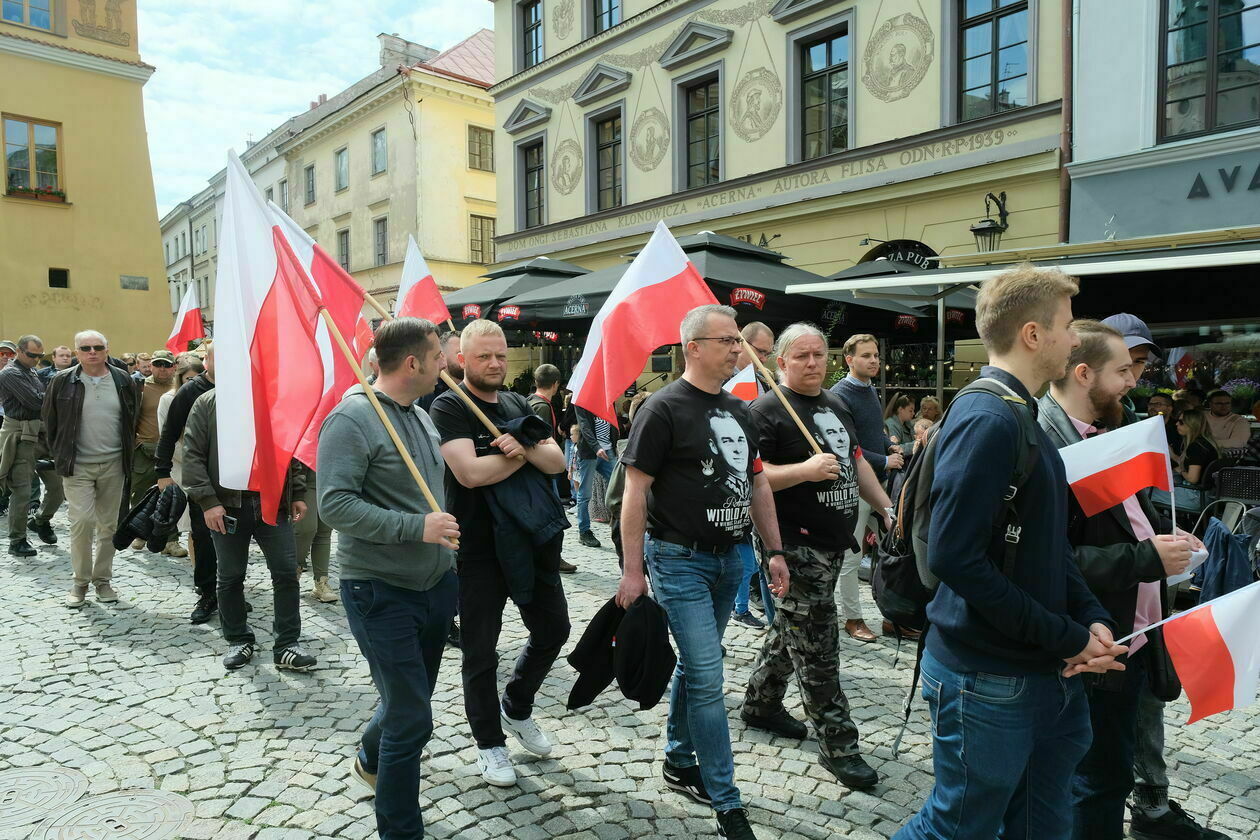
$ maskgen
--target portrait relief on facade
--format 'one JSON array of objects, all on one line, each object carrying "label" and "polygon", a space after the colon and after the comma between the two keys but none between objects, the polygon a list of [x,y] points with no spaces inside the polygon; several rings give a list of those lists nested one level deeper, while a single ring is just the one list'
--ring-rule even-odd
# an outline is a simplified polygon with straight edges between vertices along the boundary
[{"label": "portrait relief on facade", "polygon": [[767,133],[779,116],[783,101],[782,83],[777,74],[763,66],[751,70],[742,77],[736,85],[731,96],[730,108],[732,130],[746,142],[755,142]]},{"label": "portrait relief on facade", "polygon": [[571,35],[575,19],[575,7],[574,0],[561,0],[554,7],[552,22],[557,37],[562,40],[566,39]]},{"label": "portrait relief on facade", "polygon": [[552,186],[562,195],[571,194],[581,180],[583,169],[582,153],[581,148],[575,140],[569,138],[560,142],[553,153],[550,165]]},{"label": "portrait relief on facade", "polygon": [[629,156],[637,168],[644,172],[653,171],[660,163],[668,150],[670,142],[670,132],[668,119],[659,108],[651,107],[638,114],[631,129],[629,139],[630,145]]},{"label": "portrait relief on facade", "polygon": [[882,101],[891,102],[904,98],[916,88],[926,75],[934,56],[934,33],[926,20],[911,13],[905,13],[891,18],[883,23],[869,40],[863,53],[863,70],[862,81],[871,94]]},{"label": "portrait relief on facade", "polygon": [[[80,36],[124,47],[130,46],[131,34],[123,31],[121,6],[125,0],[78,0],[79,17],[73,21],[74,31]],[[98,13],[98,4],[104,7]]]}]

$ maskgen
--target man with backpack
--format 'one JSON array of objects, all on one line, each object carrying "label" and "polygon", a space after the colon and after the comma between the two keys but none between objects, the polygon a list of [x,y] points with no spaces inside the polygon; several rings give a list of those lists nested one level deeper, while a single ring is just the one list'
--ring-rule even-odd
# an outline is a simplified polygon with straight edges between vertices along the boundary
[{"label": "man with backpack", "polygon": [[895,836],[894,840],[915,840],[944,837],[1067,838],[1071,835],[1071,775],[1091,743],[1089,711],[1079,673],[1124,669],[1114,658],[1128,649],[1114,643],[1109,615],[1085,585],[1067,540],[1067,492],[1064,468],[1052,443],[1034,422],[1036,409],[1032,394],[1063,375],[1076,339],[1071,330],[1071,298],[1078,290],[1077,281],[1058,270],[1024,264],[983,283],[977,298],[977,329],[991,359],[980,377],[995,381],[997,390],[968,388],[954,399],[922,463],[932,469],[926,569],[940,583],[927,607],[928,627],[922,659],[923,694],[932,713],[934,786],[923,808]]}]

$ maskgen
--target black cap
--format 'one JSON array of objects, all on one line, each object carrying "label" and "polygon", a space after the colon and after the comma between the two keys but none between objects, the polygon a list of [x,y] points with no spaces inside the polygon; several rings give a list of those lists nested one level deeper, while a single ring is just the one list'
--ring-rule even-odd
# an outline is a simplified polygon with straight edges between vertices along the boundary
[{"label": "black cap", "polygon": [[1152,356],[1157,359],[1162,358],[1162,350],[1155,342],[1149,328],[1143,320],[1134,315],[1126,313],[1120,313],[1103,319],[1102,323],[1115,329],[1123,335],[1127,347],[1131,349],[1142,346],[1149,346],[1152,352]]}]

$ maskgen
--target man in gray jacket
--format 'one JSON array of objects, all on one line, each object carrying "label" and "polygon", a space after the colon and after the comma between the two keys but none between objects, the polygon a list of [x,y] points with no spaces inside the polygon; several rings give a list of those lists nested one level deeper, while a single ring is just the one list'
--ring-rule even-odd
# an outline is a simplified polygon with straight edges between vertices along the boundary
[{"label": "man in gray jacket", "polygon": [[[361,386],[354,386],[324,421],[319,440],[319,508],[321,517],[339,533],[340,589],[350,627],[368,664],[381,701],[364,731],[351,776],[374,792],[378,832],[382,840],[417,840],[425,835],[418,800],[420,756],[433,731],[431,703],[446,638],[457,604],[457,580],[453,567],[459,528],[453,515],[430,508]],[[434,389],[442,356],[434,324],[424,319],[400,318],[381,325],[374,342],[380,372],[373,391],[441,508],[445,506],[444,469],[436,427],[415,401]]]}]

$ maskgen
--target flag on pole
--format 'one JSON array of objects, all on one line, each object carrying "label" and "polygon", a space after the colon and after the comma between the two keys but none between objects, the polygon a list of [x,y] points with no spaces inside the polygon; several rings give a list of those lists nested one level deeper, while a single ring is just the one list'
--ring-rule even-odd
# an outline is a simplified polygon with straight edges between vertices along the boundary
[{"label": "flag on pole", "polygon": [[1171,658],[1191,706],[1189,724],[1216,713],[1247,706],[1255,702],[1260,674],[1260,582],[1256,582],[1170,618],[1163,627],[1164,638]]},{"label": "flag on pole", "polygon": [[215,359],[219,480],[224,487],[259,492],[264,522],[275,525],[280,501],[293,455],[324,394],[324,359],[316,338],[319,303],[296,255],[234,151],[229,153],[215,301],[216,321]]},{"label": "flag on pole", "polygon": [[1091,516],[1120,504],[1140,490],[1151,487],[1171,491],[1173,482],[1163,418],[1153,417],[1088,439],[1058,450],[1064,464],[1067,480],[1086,516]]},{"label": "flag on pole", "polygon": [[[360,362],[371,346],[372,334],[367,319],[361,314],[366,295],[362,287],[321,247],[273,202],[268,204],[274,223],[293,251],[324,306]],[[320,318],[315,327],[315,336],[323,366],[322,396],[319,404],[294,452],[294,457],[312,469],[317,469],[318,435],[323,422],[347,390],[358,382],[354,369],[334,345],[325,323]]]},{"label": "flag on pole", "polygon": [[750,363],[734,374],[723,386],[724,390],[738,397],[746,402],[752,402],[759,396],[755,368],[754,364]]},{"label": "flag on pole", "polygon": [[651,238],[623,275],[593,320],[583,353],[569,381],[575,404],[616,425],[617,421],[612,404],[640,375],[652,351],[659,346],[678,343],[680,322],[689,310],[701,305],[718,303],[663,221],[658,223]]},{"label": "flag on pole", "polygon": [[407,250],[394,311],[395,317],[420,317],[439,324],[450,319],[449,311],[415,239],[409,234]]},{"label": "flag on pole", "polygon": [[166,349],[175,354],[187,351],[189,341],[204,338],[205,334],[195,284],[190,284],[183,297],[171,332],[165,345]]}]

